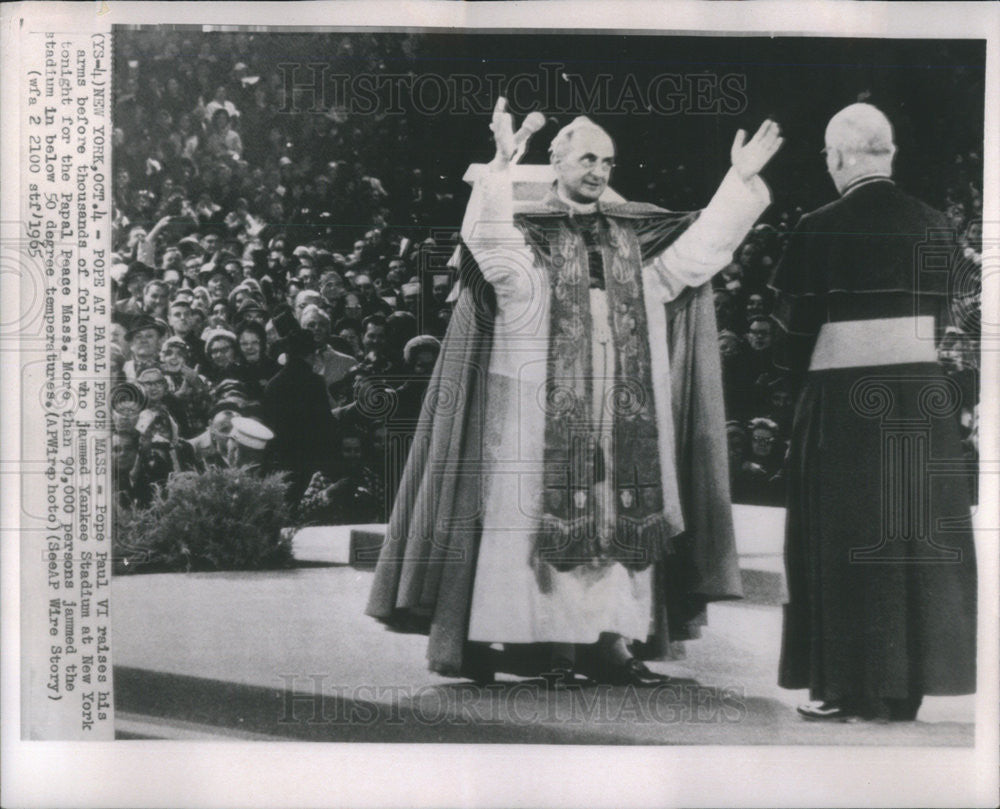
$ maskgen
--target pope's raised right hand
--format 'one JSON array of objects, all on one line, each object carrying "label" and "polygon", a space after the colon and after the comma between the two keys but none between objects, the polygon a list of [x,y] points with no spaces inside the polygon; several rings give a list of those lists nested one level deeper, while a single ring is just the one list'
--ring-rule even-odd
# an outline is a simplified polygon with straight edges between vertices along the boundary
[{"label": "pope's raised right hand", "polygon": [[505,166],[510,163],[516,150],[516,146],[514,138],[513,119],[511,114],[507,112],[507,103],[506,98],[500,96],[493,112],[490,128],[493,133],[497,151],[493,163]]}]

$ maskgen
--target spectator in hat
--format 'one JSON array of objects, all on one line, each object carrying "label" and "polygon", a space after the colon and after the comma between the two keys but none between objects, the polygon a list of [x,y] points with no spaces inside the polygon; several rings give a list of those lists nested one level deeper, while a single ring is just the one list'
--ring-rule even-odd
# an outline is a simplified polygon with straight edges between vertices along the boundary
[{"label": "spectator in hat", "polygon": [[245,403],[239,399],[221,399],[214,404],[209,413],[209,422],[206,429],[189,441],[202,464],[206,467],[210,466],[221,468],[228,466],[227,456],[229,436],[232,430],[232,421],[234,417],[241,415]]},{"label": "spectator in hat", "polygon": [[159,367],[148,367],[138,374],[137,381],[145,396],[147,410],[167,413],[177,426],[179,435],[186,438],[192,435],[189,428],[183,405],[170,390],[166,376]]},{"label": "spectator in hat", "polygon": [[149,367],[158,367],[159,357],[162,341],[166,335],[167,327],[165,323],[146,314],[141,314],[133,319],[126,333],[126,340],[128,344],[131,358],[124,363],[123,372],[128,381],[136,381],[140,372]]},{"label": "spectator in hat", "polygon": [[312,371],[311,360],[316,347],[311,333],[300,328],[290,333],[285,341],[286,364],[265,387],[263,402],[264,421],[275,434],[273,446],[276,467],[290,472],[289,502],[297,503],[314,472],[323,467],[333,453],[335,428],[325,384],[322,378]]},{"label": "spectator in hat", "polygon": [[143,313],[143,295],[146,284],[154,278],[155,274],[153,268],[139,261],[133,261],[129,266],[122,280],[122,284],[128,292],[128,296],[115,304],[114,309],[118,312],[130,315],[138,315]]},{"label": "spectator in hat", "polygon": [[255,322],[264,327],[268,320],[268,312],[265,306],[253,297],[244,301],[239,305],[236,315],[236,324],[239,325],[244,323]]},{"label": "spectator in hat", "polygon": [[233,379],[243,381],[245,377],[238,364],[239,354],[238,342],[235,334],[227,329],[213,329],[205,332],[205,350],[208,362],[203,366],[198,368],[199,373],[213,386],[225,379]]},{"label": "spectator in hat", "polygon": [[238,468],[250,474],[263,475],[266,471],[264,463],[268,444],[274,437],[273,432],[257,420],[243,416],[234,416],[232,420],[232,428],[229,435],[227,451],[227,463],[232,468]]},{"label": "spectator in hat", "polygon": [[247,376],[254,380],[262,391],[267,382],[281,369],[278,363],[267,355],[267,339],[264,325],[255,320],[245,320],[237,326],[236,333],[241,363]]}]

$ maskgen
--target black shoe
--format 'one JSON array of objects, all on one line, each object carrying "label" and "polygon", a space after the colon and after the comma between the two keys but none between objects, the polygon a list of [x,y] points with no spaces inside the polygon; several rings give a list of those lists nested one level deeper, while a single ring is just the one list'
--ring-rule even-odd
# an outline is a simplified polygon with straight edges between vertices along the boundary
[{"label": "black shoe", "polygon": [[800,716],[809,721],[821,721],[842,722],[855,720],[856,716],[839,703],[831,701],[807,703],[800,705],[796,709]]},{"label": "black shoe", "polygon": [[603,679],[605,683],[612,685],[630,685],[638,687],[651,687],[664,684],[677,682],[673,677],[652,671],[643,661],[633,657],[623,663],[615,664],[608,667],[607,672]]}]

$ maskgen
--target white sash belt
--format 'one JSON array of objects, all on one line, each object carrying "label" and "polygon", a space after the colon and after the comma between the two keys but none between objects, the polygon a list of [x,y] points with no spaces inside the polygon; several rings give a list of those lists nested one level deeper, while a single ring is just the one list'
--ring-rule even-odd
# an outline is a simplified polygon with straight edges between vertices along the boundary
[{"label": "white sash belt", "polygon": [[936,362],[937,355],[934,339],[934,317],[921,316],[824,323],[821,327],[811,360],[810,370],[819,370],[929,362]]}]

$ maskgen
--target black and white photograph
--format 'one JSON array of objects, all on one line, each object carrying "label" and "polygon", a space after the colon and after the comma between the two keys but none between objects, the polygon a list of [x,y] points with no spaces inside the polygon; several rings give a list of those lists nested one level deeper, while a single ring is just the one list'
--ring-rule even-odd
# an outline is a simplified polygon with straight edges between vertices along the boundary
[{"label": "black and white photograph", "polygon": [[[221,16],[116,16],[115,3],[94,4],[105,34],[36,34],[38,71],[23,68],[22,175],[3,252],[18,250],[17,323],[21,417],[20,489],[38,488],[38,510],[20,505],[20,723],[4,733],[35,744],[100,738],[115,750],[302,751],[302,762],[339,751],[399,782],[398,755],[426,782],[453,756],[510,762],[500,783],[533,766],[605,768],[609,781],[594,805],[695,803],[694,793],[652,782],[633,795],[609,762],[669,757],[672,783],[706,751],[699,778],[725,780],[726,750],[747,767],[794,748],[801,793],[783,783],[779,805],[863,805],[867,794],[836,756],[902,779],[907,756],[972,757],[995,737],[996,685],[996,224],[996,36],[948,27],[943,4],[814,4],[832,18],[838,6],[929,8],[926,26],[865,31],[832,23],[691,24],[693,10],[757,4],[685,4],[685,24],[614,16],[628,5],[553,3],[544,18],[497,4],[428,3],[441,17],[393,5],[361,24],[279,3],[246,20],[232,3]],[[435,780],[411,805],[523,805],[536,771],[509,798]],[[352,783],[349,795],[293,799],[283,805],[355,805],[366,788]],[[589,798],[537,783],[536,804],[577,805]],[[168,800],[211,804],[193,775]],[[730,805],[767,805],[770,784],[729,796]],[[944,769],[927,805],[953,802]]]}]

